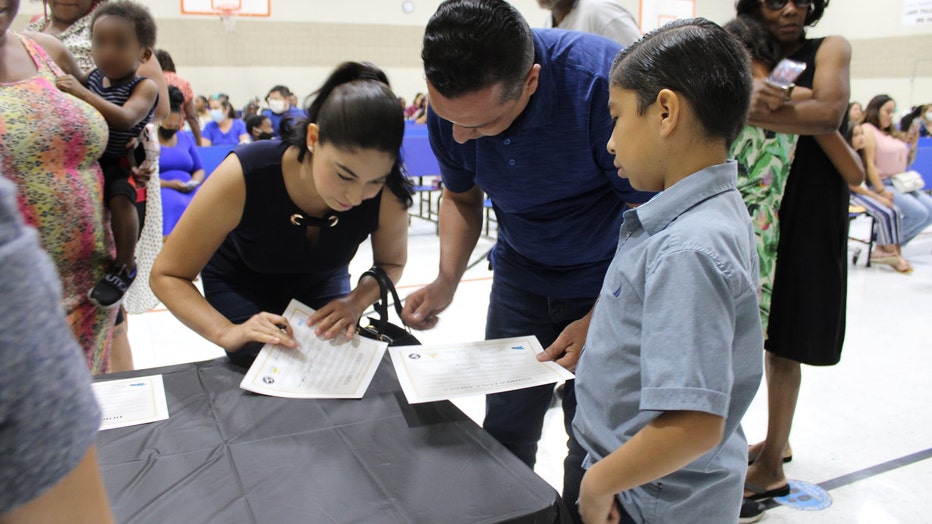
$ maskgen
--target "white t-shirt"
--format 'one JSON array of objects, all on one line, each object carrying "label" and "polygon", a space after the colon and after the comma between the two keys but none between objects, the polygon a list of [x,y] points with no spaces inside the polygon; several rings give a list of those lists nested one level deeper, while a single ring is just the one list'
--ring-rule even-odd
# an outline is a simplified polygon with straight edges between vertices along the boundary
[{"label": "white t-shirt", "polygon": [[[634,15],[612,0],[577,0],[573,8],[557,27],[561,29],[572,30],[591,33],[607,37],[625,46],[630,45],[641,37],[637,19]],[[553,15],[546,17],[544,27],[553,27]]]}]

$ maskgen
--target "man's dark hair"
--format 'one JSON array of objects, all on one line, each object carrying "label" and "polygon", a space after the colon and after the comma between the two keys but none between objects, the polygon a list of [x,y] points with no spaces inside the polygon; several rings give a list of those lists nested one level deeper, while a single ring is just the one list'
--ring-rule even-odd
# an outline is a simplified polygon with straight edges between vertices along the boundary
[{"label": "man's dark hair", "polygon": [[[761,0],[737,0],[735,7],[737,15],[747,15],[760,20],[762,16],[761,13]],[[828,6],[830,0],[813,0],[803,24],[808,27],[816,25],[823,15],[825,10]]]},{"label": "man's dark hair", "polygon": [[504,100],[515,99],[520,95],[526,75],[534,62],[534,44],[532,32],[524,17],[510,4],[503,0],[447,0],[441,4],[427,24],[423,41],[422,56],[427,79],[443,97],[454,98],[502,83]]},{"label": "man's dark hair", "polygon": [[274,85],[268,92],[266,96],[266,101],[270,95],[274,92],[279,92],[283,97],[287,99],[289,97],[293,95],[289,88],[283,85]]},{"label": "man's dark hair", "polygon": [[175,64],[170,54],[166,50],[162,49],[157,49],[155,52],[156,57],[162,71],[169,72],[177,72]]},{"label": "man's dark hair", "polygon": [[116,16],[127,20],[133,23],[138,41],[143,48],[154,48],[156,43],[157,27],[155,21],[147,7],[128,0],[102,2],[95,10],[91,23],[91,31],[93,35],[93,26],[101,16]]},{"label": "man's dark hair", "polygon": [[710,137],[724,138],[730,146],[745,124],[749,111],[752,82],[748,52],[726,31],[714,23],[702,18],[673,21],[649,33],[616,56],[610,74],[611,86],[637,92],[639,114],[643,114],[646,109],[655,102],[658,94],[663,89],[669,89],[681,95],[687,100],[700,123]]},{"label": "man's dark hair", "polygon": [[404,134],[404,112],[397,100],[383,71],[371,63],[346,62],[338,66],[316,93],[314,99],[306,108],[307,119],[294,123],[283,121],[282,140],[298,149],[298,160],[303,161],[307,152],[307,123],[316,123],[319,127],[319,143],[332,145],[338,148],[351,151],[369,149],[389,153],[397,159],[386,179],[386,186],[407,208],[412,205],[412,184],[405,175],[400,151]]}]

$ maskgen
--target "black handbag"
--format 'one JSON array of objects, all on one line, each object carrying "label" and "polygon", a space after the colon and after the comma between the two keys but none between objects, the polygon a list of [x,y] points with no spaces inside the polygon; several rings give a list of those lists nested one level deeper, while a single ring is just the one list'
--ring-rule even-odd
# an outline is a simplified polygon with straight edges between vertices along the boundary
[{"label": "black handbag", "polygon": [[420,341],[414,336],[406,326],[399,326],[388,321],[389,308],[388,303],[389,293],[394,301],[394,308],[400,320],[402,311],[401,302],[391,279],[383,269],[378,266],[374,266],[362,274],[359,281],[368,276],[373,278],[378,282],[380,289],[380,299],[373,306],[379,318],[368,317],[369,324],[365,327],[359,324],[356,330],[359,335],[368,338],[387,342],[389,346],[421,345]]}]

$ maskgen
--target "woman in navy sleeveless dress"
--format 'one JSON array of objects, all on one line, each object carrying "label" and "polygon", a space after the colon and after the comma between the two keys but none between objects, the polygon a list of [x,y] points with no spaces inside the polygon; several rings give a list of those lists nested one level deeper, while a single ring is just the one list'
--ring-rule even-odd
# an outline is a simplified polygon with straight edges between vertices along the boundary
[{"label": "woman in navy sleeveless dress", "polygon": [[[170,311],[199,334],[224,348],[233,359],[246,365],[264,343],[295,345],[291,327],[281,314],[292,297],[318,310],[309,320],[319,334],[329,338],[342,333],[350,337],[362,312],[378,298],[378,284],[369,278],[351,290],[348,266],[361,242],[371,237],[374,261],[396,281],[400,278],[407,257],[407,207],[411,205],[410,186],[402,174],[399,154],[404,130],[403,113],[382,72],[370,64],[345,63],[331,75],[308,108],[308,120],[289,130],[281,141],[262,141],[238,147],[222,162],[199,191],[164,246],[152,272],[151,287]],[[203,276],[204,296],[192,284],[199,272]]]}]

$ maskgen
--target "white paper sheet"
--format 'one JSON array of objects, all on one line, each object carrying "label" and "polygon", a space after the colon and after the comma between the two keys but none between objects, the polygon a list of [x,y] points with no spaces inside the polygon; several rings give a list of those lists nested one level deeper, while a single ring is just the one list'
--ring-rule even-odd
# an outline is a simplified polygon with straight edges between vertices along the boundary
[{"label": "white paper sheet", "polygon": [[100,430],[104,430],[148,423],[166,419],[169,417],[162,374],[135,378],[92,383],[93,392],[102,411],[102,421]]},{"label": "white paper sheet", "polygon": [[575,376],[564,368],[552,362],[539,362],[535,356],[543,350],[535,336],[528,336],[468,343],[437,345],[392,347],[389,351],[402,388],[409,403],[419,403],[472,395],[504,392],[571,379]]},{"label": "white paper sheet", "polygon": [[314,334],[314,327],[306,326],[307,319],[315,310],[293,299],[283,314],[289,321],[298,344],[297,348],[266,344],[262,349],[240,384],[242,389],[265,395],[289,398],[362,398],[376,371],[387,344],[355,335],[351,340],[340,334],[329,341]]}]

